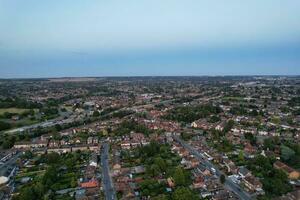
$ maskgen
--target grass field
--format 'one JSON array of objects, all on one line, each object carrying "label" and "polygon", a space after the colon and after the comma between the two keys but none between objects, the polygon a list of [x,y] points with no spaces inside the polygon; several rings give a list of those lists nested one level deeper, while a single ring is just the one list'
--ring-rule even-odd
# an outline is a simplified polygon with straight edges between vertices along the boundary
[{"label": "grass field", "polygon": [[246,100],[242,97],[223,97],[223,100],[236,101],[244,101]]},{"label": "grass field", "polygon": [[[0,108],[0,115],[4,114],[5,112],[12,113],[22,114],[23,113],[26,111],[28,111],[31,109],[16,108]],[[32,109],[36,112],[34,113],[38,113],[39,111],[39,109]]]},{"label": "grass field", "polygon": [[5,112],[12,113],[22,114],[24,112],[30,110],[28,109],[14,108],[0,108],[0,115],[4,114]]}]

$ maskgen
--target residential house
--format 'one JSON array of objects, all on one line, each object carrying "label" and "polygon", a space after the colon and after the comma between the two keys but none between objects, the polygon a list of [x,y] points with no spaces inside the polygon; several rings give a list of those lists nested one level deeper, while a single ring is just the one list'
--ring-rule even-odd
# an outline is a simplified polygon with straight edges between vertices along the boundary
[{"label": "residential house", "polygon": [[262,190],[262,184],[259,180],[259,179],[253,176],[248,176],[244,178],[243,181],[243,182],[248,189],[253,192],[261,192]]},{"label": "residential house", "polygon": [[196,189],[203,188],[205,185],[205,181],[204,177],[200,175],[201,176],[197,176],[193,182],[193,188]]},{"label": "residential house", "polygon": [[299,178],[300,176],[300,172],[294,169],[283,163],[279,161],[276,161],[273,165],[274,168],[282,170],[287,174],[289,179],[293,179],[294,180]]}]

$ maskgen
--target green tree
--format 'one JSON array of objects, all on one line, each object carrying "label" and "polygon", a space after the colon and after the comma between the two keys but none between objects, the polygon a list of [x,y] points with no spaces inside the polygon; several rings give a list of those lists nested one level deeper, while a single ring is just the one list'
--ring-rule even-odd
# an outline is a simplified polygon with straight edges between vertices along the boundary
[{"label": "green tree", "polygon": [[8,123],[1,121],[0,122],[0,131],[8,129],[12,128],[10,127],[12,126]]},{"label": "green tree", "polygon": [[288,161],[289,160],[295,155],[295,151],[292,151],[294,150],[284,145],[281,145],[281,156],[284,161]]},{"label": "green tree", "polygon": [[187,183],[186,182],[184,171],[181,167],[177,167],[175,170],[173,177],[176,185],[179,186],[183,186]]},{"label": "green tree", "polygon": [[200,198],[194,194],[193,193],[191,190],[185,187],[181,187],[177,189],[176,189],[173,195],[172,194],[173,200],[196,200]]},{"label": "green tree", "polygon": [[240,162],[244,162],[245,160],[243,151],[240,151],[238,157],[238,158]]},{"label": "green tree", "polygon": [[272,138],[267,138],[265,139],[264,140],[264,149],[274,150],[275,146],[275,144]]},{"label": "green tree", "polygon": [[37,199],[34,193],[34,191],[32,187],[27,187],[23,190],[22,190],[18,199],[21,200],[28,200]]},{"label": "green tree", "polygon": [[46,155],[47,164],[58,164],[60,161],[60,157],[58,153],[51,153]]},{"label": "green tree", "polygon": [[151,164],[153,165],[148,166],[150,165],[146,166],[146,172],[149,176],[153,177],[158,176],[161,172],[159,166],[155,164]]},{"label": "green tree", "polygon": [[234,121],[233,120],[229,120],[225,125],[223,131],[225,133],[226,133],[232,129],[234,125]]},{"label": "green tree", "polygon": [[42,181],[45,186],[49,188],[50,187],[54,184],[55,184],[58,179],[58,172],[56,166],[50,166],[46,171],[43,177]]},{"label": "green tree", "polygon": [[75,188],[78,184],[76,178],[77,177],[72,177],[71,182],[70,184],[72,188]]},{"label": "green tree", "polygon": [[168,197],[166,195],[162,194],[161,195],[157,195],[159,196],[153,198],[153,200],[168,200]]},{"label": "green tree", "polygon": [[94,111],[93,113],[93,117],[99,117],[100,115],[99,111]]},{"label": "green tree", "polygon": [[155,157],[154,164],[155,164],[159,167],[161,172],[165,172],[167,168],[167,163],[166,165],[165,159],[164,161],[161,157],[157,157],[156,159]]}]

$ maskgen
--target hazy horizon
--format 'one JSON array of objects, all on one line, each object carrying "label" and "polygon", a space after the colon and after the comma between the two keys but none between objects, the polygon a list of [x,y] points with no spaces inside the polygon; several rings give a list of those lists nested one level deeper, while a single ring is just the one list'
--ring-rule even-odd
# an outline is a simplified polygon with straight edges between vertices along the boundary
[{"label": "hazy horizon", "polygon": [[80,1],[63,0],[58,2],[49,0],[43,1],[30,0],[26,1],[18,0],[14,1],[0,0],[0,78],[76,77],[99,76],[182,76],[250,75],[300,75],[300,24],[299,1],[289,0],[283,2],[279,0],[267,0],[262,2],[258,0],[246,1],[230,0],[225,2],[202,0],[191,0],[185,1],[175,0],[143,2],[135,0],[128,2],[118,0],[109,2],[92,0]]}]

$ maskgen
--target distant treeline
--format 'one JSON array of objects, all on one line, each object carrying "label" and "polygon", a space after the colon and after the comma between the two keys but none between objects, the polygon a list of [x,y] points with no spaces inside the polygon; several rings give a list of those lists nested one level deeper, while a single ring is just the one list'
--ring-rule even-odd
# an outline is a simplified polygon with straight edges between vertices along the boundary
[{"label": "distant treeline", "polygon": [[12,107],[16,108],[33,109],[37,109],[42,108],[42,104],[18,98],[6,98],[4,99],[0,99],[0,108],[12,108]]}]

